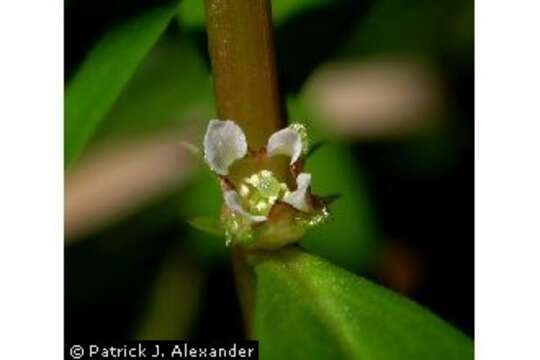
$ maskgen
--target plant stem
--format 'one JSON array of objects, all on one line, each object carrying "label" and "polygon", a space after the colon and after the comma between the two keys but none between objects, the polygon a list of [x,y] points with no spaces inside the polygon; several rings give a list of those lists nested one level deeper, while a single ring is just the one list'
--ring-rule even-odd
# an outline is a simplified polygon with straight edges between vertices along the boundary
[{"label": "plant stem", "polygon": [[285,125],[285,118],[279,95],[273,40],[270,0],[206,0],[206,8],[208,43],[213,72],[217,112],[220,119],[230,119],[239,124],[246,134],[249,147],[254,150],[263,147],[271,134]]},{"label": "plant stem", "polygon": [[[223,120],[234,120],[245,132],[249,148],[254,151],[264,147],[270,135],[286,125],[285,113],[280,99],[274,50],[270,0],[206,0],[206,9],[208,45],[213,72],[215,99],[218,117]],[[251,268],[246,262],[246,254],[242,248],[233,248],[234,270],[247,336],[252,337],[255,300],[255,279]],[[288,174],[285,166],[282,173]]]},{"label": "plant stem", "polygon": [[240,247],[234,247],[232,251],[233,261],[233,268],[237,290],[244,323],[244,330],[248,338],[253,338],[254,311],[255,307],[255,279],[253,270],[246,261],[246,252]]}]

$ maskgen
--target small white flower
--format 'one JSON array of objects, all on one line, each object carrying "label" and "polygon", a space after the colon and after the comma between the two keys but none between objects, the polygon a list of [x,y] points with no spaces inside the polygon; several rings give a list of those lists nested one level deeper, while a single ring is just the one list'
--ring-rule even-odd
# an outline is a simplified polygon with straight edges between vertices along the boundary
[{"label": "small white flower", "polygon": [[[293,166],[307,151],[307,139],[305,128],[299,124],[294,124],[271,135],[263,152],[249,153],[246,137],[241,128],[231,120],[210,120],[204,139],[204,157],[210,168],[221,176],[225,206],[234,216],[227,219],[230,228],[228,234],[238,232],[242,226],[247,226],[249,237],[252,237],[251,224],[266,224],[269,220],[269,215],[274,206],[281,202],[289,205],[305,217],[311,219],[316,217],[322,219],[320,215],[322,209],[325,215],[327,211],[319,201],[314,208],[313,197],[310,192],[311,175],[307,173],[298,173],[302,166]],[[228,177],[230,168],[233,163],[247,157],[259,158],[263,161],[276,155],[284,155],[290,157],[290,176],[296,177],[296,188],[293,192],[286,184],[291,179],[279,181],[271,170],[258,168],[252,173],[235,183]],[[313,224],[319,221],[305,223]]]}]

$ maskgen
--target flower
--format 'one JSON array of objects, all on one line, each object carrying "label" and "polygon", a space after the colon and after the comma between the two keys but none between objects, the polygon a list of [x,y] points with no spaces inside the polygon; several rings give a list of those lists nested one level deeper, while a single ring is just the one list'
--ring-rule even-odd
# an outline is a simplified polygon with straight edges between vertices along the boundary
[{"label": "flower", "polygon": [[222,221],[227,239],[227,244],[241,244],[252,248],[275,249],[299,239],[310,228],[324,221],[329,215],[326,204],[310,192],[311,174],[303,172],[303,156],[307,153],[308,147],[307,134],[304,126],[300,124],[293,124],[272,134],[263,149],[248,149],[246,137],[241,128],[232,120],[210,120],[204,139],[204,157],[211,170],[218,175],[223,193],[224,203],[222,214]]}]

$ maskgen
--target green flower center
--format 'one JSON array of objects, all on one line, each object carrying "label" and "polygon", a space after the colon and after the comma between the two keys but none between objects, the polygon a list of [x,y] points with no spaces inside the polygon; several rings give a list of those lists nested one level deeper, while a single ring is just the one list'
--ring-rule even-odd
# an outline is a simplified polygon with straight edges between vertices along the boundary
[{"label": "green flower center", "polygon": [[243,179],[238,187],[238,191],[243,201],[244,208],[250,213],[256,215],[262,215],[266,216],[276,201],[282,198],[289,190],[286,184],[278,180],[270,170],[262,170],[261,171]]}]

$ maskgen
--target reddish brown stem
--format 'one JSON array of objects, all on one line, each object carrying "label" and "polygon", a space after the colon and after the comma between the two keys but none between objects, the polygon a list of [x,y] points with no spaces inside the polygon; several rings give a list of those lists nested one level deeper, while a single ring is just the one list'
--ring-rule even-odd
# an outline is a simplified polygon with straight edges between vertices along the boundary
[{"label": "reddish brown stem", "polygon": [[254,150],[263,147],[271,134],[284,126],[285,122],[279,96],[273,41],[273,34],[270,1],[266,0],[206,0],[206,10],[209,52],[212,64],[217,112],[220,119],[230,119],[239,124],[246,134],[250,148]]},{"label": "reddish brown stem", "polygon": [[[286,122],[279,94],[273,39],[271,9],[269,0],[206,0],[206,13],[209,51],[212,65],[217,113],[220,120],[233,119],[245,132],[250,149],[257,150],[265,146],[270,135],[285,126]],[[246,253],[240,248],[233,248],[234,271],[247,335],[252,338],[255,300],[255,280],[252,270],[246,261]],[[287,163],[274,165],[276,172],[286,177],[288,173]]]}]

